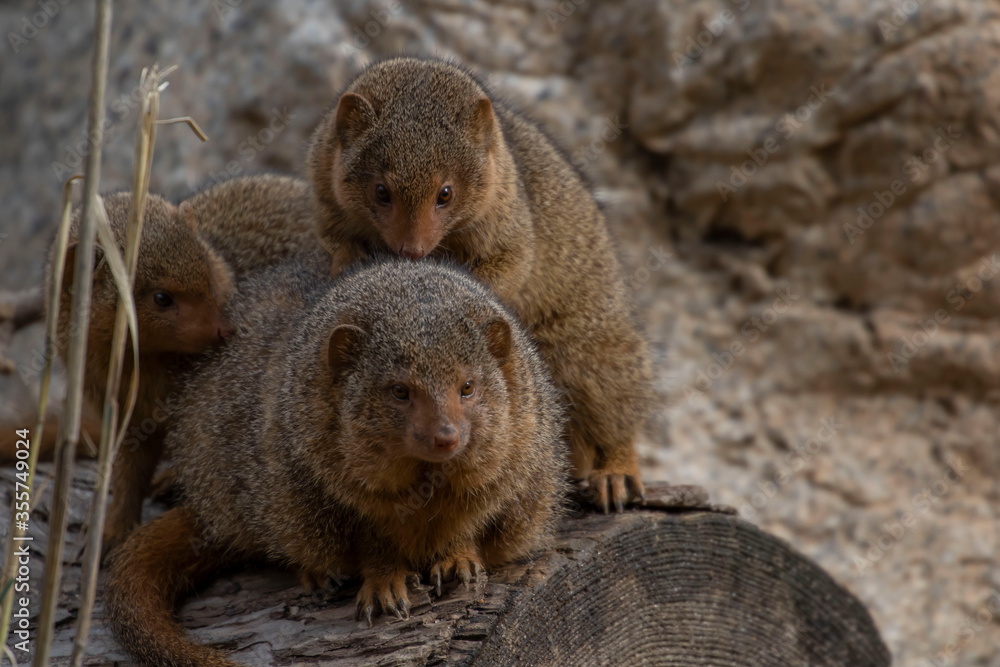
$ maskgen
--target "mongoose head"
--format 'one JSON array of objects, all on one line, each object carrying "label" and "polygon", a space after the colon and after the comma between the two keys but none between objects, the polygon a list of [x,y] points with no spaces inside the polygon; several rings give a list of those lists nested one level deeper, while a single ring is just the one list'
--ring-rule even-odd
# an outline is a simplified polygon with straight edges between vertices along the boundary
[{"label": "mongoose head", "polygon": [[[358,76],[318,127],[310,149],[310,172],[320,207],[344,212],[339,218],[345,229],[321,229],[320,238],[357,242],[374,249],[385,249],[413,260],[432,253],[446,235],[476,222],[496,197],[497,151],[503,141],[490,99],[480,85],[465,72],[446,63],[413,59],[394,59],[374,65]],[[319,225],[334,225],[333,221],[321,221]]]},{"label": "mongoose head", "polygon": [[[408,464],[455,462],[460,468],[478,466],[501,457],[510,444],[507,439],[513,366],[525,363],[516,347],[511,315],[480,285],[459,271],[425,263],[395,262],[365,270],[347,278],[351,292],[364,295],[339,314],[329,330],[320,356],[328,380],[334,387],[342,441],[366,445],[347,452],[352,466],[381,488],[393,488],[392,469]],[[527,343],[517,337],[519,346]]]},{"label": "mongoose head", "polygon": [[[183,209],[179,210],[158,196],[149,195],[147,199],[133,292],[136,308],[140,353],[200,353],[232,336],[233,328],[222,309],[232,290],[232,275],[226,264],[200,237]],[[110,341],[118,292],[102,249],[98,243],[95,265],[90,337]],[[115,193],[104,198],[105,210],[120,253],[125,253],[126,227],[132,197],[129,193]],[[63,283],[64,292],[68,292],[72,284],[78,233],[78,220],[74,220]],[[61,309],[68,313],[69,299],[64,295]]]}]

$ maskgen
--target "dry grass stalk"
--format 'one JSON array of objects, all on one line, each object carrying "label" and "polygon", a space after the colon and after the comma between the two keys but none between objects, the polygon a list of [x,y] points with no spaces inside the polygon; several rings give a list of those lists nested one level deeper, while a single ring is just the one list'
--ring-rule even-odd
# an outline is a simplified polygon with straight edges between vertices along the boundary
[{"label": "dry grass stalk", "polygon": [[[34,486],[34,477],[44,428],[51,377],[52,362],[55,352],[55,340],[70,223],[72,204],[72,183],[84,177],[78,173],[64,183],[60,221],[58,229],[46,319],[46,332],[44,352],[44,363],[42,371],[36,424],[29,441],[35,444],[29,447],[29,456],[25,465],[27,476],[25,484],[29,496],[33,501],[37,499],[32,493]],[[16,520],[16,498],[11,510],[10,530],[7,541],[2,579],[4,590],[0,612],[0,645],[5,646],[9,630],[14,597],[12,586],[17,566],[15,551],[18,542],[22,541],[26,532]],[[19,462],[18,470],[22,469]]]},{"label": "dry grass stalk", "polygon": [[133,358],[130,387],[122,425],[122,434],[134,408],[139,376],[137,326],[134,302],[131,295],[134,280],[146,198],[148,190],[159,105],[160,74],[155,64],[152,70],[143,70],[140,83],[143,94],[136,144],[132,198],[126,237],[126,262],[117,268],[123,273],[124,285],[119,286],[120,295],[112,337],[112,352],[109,365],[98,459],[98,480],[93,497],[82,581],[80,609],[71,662],[75,666],[82,665],[88,638],[102,548],[101,542],[107,506],[107,497],[113,461],[122,438],[116,438],[118,423],[118,397],[124,357],[126,324],[131,335]]},{"label": "dry grass stalk", "polygon": [[87,157],[79,239],[76,252],[71,328],[78,336],[70,342],[67,366],[67,398],[60,425],[56,453],[56,470],[45,573],[42,595],[42,605],[33,663],[35,667],[45,667],[49,661],[60,588],[69,496],[77,446],[80,436],[80,423],[83,401],[83,385],[95,245],[95,228],[96,210],[99,205],[99,191],[109,44],[111,28],[111,0],[96,0],[95,43],[91,67],[92,83],[88,107],[88,136],[94,140]]}]

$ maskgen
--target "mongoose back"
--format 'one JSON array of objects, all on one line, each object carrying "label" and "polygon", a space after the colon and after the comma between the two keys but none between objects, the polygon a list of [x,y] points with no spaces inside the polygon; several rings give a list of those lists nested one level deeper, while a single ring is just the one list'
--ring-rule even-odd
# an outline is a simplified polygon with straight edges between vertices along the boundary
[{"label": "mongoose back", "polygon": [[112,627],[127,651],[149,664],[231,664],[212,650],[188,644],[171,616],[177,596],[225,564],[261,558],[293,568],[307,581],[326,581],[333,575],[362,575],[356,613],[369,621],[377,611],[408,617],[407,574],[428,573],[440,596],[442,580],[454,576],[468,584],[482,571],[524,556],[543,543],[559,511],[565,477],[561,410],[555,390],[530,340],[513,317],[486,288],[459,269],[395,260],[350,270],[338,280],[317,284],[280,269],[233,297],[237,336],[194,374],[182,399],[179,421],[168,438],[185,495],[181,505],[137,530],[113,557],[106,598]]},{"label": "mongoose back", "polygon": [[514,309],[538,343],[569,408],[569,433],[575,476],[589,479],[597,502],[607,511],[610,499],[619,510],[630,499],[644,495],[634,443],[651,405],[651,371],[647,348],[630,315],[630,302],[603,216],[581,178],[537,126],[492,97],[483,84],[461,68],[441,61],[401,58],[375,63],[351,82],[313,134],[307,166],[316,196],[318,234],[334,257],[334,270],[379,249],[416,259],[430,254],[450,257],[466,266]]},{"label": "mongoose back", "polygon": [[234,178],[217,184],[185,200],[180,206],[182,213],[189,209],[201,237],[224,258],[238,279],[258,269],[292,260],[319,269],[328,267],[331,258],[321,245],[315,231],[313,199],[310,185],[303,180],[288,176],[261,174]]}]

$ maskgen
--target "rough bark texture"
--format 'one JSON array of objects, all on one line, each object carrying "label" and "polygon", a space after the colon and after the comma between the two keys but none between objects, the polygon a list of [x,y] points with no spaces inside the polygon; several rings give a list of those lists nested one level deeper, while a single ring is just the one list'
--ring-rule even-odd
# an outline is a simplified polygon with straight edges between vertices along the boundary
[{"label": "rough bark texture", "polygon": [[[110,190],[129,187],[137,104],[131,96],[142,66],[180,64],[163,96],[163,116],[192,114],[211,137],[202,145],[182,126],[160,128],[151,188],[174,198],[227,175],[270,170],[301,172],[305,141],[357,65],[402,51],[450,56],[480,68],[500,90],[530,110],[592,179],[608,214],[656,356],[658,384],[666,397],[640,450],[646,478],[698,484],[818,562],[869,606],[899,665],[995,666],[1000,630],[1000,281],[992,265],[1000,240],[1000,0],[490,0],[342,0],[180,0],[170,3],[116,3],[104,185]],[[16,289],[40,284],[45,250],[54,233],[63,177],[78,169],[83,149],[93,3],[21,1],[0,4],[5,53],[0,60],[0,202],[0,287]],[[15,336],[8,353],[19,370],[0,379],[0,417],[28,425],[42,349],[42,327],[34,326]],[[46,5],[59,11],[36,30],[30,24]]]},{"label": "rough bark texture", "polygon": [[[354,620],[355,581],[334,592],[306,593],[292,574],[263,568],[226,574],[181,605],[178,618],[194,640],[230,650],[234,659],[252,665],[422,666],[595,665],[785,666],[790,665],[877,667],[889,665],[888,653],[865,607],[820,569],[784,543],[736,517],[731,509],[710,505],[701,488],[652,484],[646,508],[629,511],[623,516],[576,512],[564,521],[551,550],[493,573],[485,587],[470,592],[453,582],[440,600],[432,600],[425,589],[417,592],[409,621],[379,619],[371,629]],[[71,548],[52,664],[67,664],[72,645],[81,570]],[[98,599],[86,665],[131,665],[102,620],[103,607]],[[70,545],[82,542],[80,530],[94,479],[94,464],[84,463],[74,488]],[[46,491],[33,515],[33,534],[44,533],[49,495]],[[45,554],[35,552],[32,567],[41,568]],[[13,480],[11,469],[2,469],[3,480]],[[163,509],[148,503],[150,516]],[[34,541],[33,548],[44,549],[44,541]]]}]

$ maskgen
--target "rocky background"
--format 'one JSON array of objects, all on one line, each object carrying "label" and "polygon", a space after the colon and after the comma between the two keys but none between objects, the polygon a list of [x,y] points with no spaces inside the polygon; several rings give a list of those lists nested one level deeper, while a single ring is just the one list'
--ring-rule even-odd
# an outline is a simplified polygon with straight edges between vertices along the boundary
[{"label": "rocky background", "polygon": [[[993,0],[625,0],[428,1],[190,0],[167,3],[117,3],[108,94],[109,142],[104,155],[103,189],[128,188],[138,104],[133,96],[143,66],[179,64],[162,99],[162,117],[193,115],[211,138],[203,145],[183,126],[160,128],[151,189],[177,199],[229,175],[269,170],[301,173],[306,139],[340,86],[364,63],[400,52],[453,57],[479,68],[501,92],[526,107],[574,157],[606,207],[656,360],[663,399],[641,448],[648,478],[697,484],[813,558],[868,605],[899,665],[997,665],[1000,660],[1000,412],[1000,69],[1000,2]],[[0,5],[4,39],[0,70],[0,201],[0,287],[17,290],[40,283],[62,180],[77,170],[87,149],[85,119],[93,20],[91,3],[42,0]],[[18,371],[0,380],[1,418],[21,418],[35,399],[33,360],[42,346],[40,326],[17,335],[11,351]]]}]

